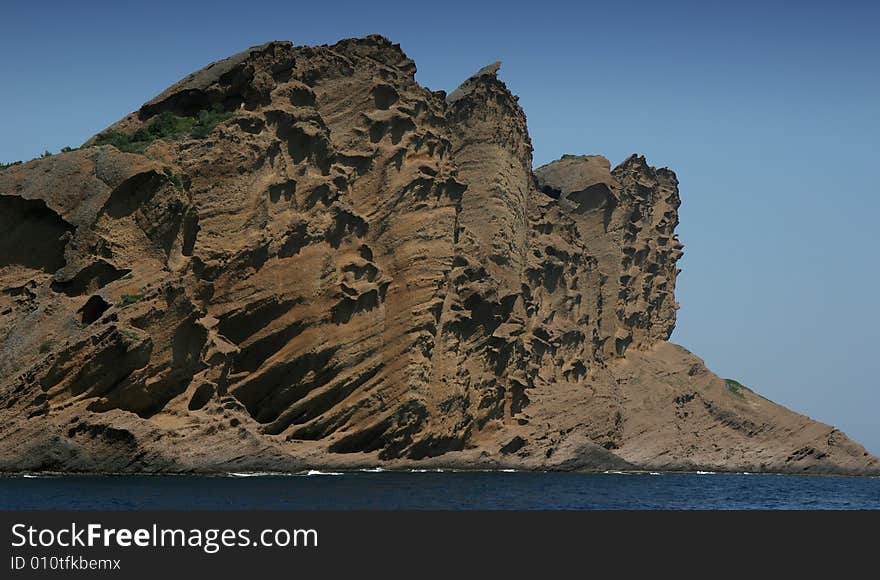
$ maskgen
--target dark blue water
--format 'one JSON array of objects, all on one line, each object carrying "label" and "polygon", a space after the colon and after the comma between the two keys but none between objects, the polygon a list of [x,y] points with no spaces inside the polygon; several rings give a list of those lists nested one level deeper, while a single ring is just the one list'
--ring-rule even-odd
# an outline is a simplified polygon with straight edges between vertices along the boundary
[{"label": "dark blue water", "polygon": [[659,475],[552,473],[400,473],[382,472],[333,475],[233,477],[82,477],[0,478],[0,509],[880,509],[880,479],[857,478],[714,474],[669,474]]}]

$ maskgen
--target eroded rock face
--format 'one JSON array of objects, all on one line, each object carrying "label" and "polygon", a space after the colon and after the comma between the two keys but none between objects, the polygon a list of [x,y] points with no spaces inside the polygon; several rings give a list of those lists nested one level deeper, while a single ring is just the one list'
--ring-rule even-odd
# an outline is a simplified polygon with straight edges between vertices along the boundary
[{"label": "eroded rock face", "polygon": [[674,233],[679,202],[676,176],[634,155],[612,170],[606,158],[568,156],[534,171],[525,115],[491,64],[449,95],[424,89],[414,81],[415,65],[395,44],[375,35],[316,48],[268,42],[189,76],[107,130],[124,135],[145,135],[159,118],[204,119],[206,110],[221,114],[222,122],[198,135],[154,140],[140,153],[124,153],[95,137],[82,149],[0,171],[0,470],[205,471],[411,465],[561,469],[694,468],[863,473],[878,472],[878,461],[839,432],[783,409],[747,391],[731,391],[691,354],[666,342],[674,326],[676,262],[683,250]]}]

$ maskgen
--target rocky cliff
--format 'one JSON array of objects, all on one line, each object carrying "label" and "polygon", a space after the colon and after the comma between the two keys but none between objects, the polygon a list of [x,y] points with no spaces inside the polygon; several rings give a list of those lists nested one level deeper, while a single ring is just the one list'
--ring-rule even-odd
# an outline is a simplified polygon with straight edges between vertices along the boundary
[{"label": "rocky cliff", "polygon": [[482,69],[449,95],[422,88],[414,79],[415,65],[396,44],[375,36],[313,48],[272,41],[192,74],[76,150],[2,170],[0,183],[0,471],[205,472],[371,466],[554,469],[696,469],[863,474],[880,472],[879,461],[839,431],[796,414],[708,371],[698,358],[667,341],[675,323],[678,185],[675,174],[634,155],[613,169],[602,156],[568,156],[534,171],[525,114],[497,75],[498,63]]}]

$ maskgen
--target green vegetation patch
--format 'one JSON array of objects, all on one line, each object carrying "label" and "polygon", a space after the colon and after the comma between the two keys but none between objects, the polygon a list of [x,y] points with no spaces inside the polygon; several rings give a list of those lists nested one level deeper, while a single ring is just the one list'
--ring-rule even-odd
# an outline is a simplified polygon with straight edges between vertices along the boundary
[{"label": "green vegetation patch", "polygon": [[122,296],[118,306],[122,308],[129,306],[138,302],[144,298],[145,294],[127,294]]},{"label": "green vegetation patch", "polygon": [[207,137],[219,123],[232,117],[232,113],[224,112],[218,104],[211,110],[201,110],[196,117],[180,116],[168,111],[159,114],[146,126],[130,134],[113,131],[108,131],[97,136],[96,145],[112,145],[121,151],[132,153],[143,153],[147,147],[157,140],[163,139],[174,140],[189,138],[201,139]]},{"label": "green vegetation patch", "polygon": [[135,342],[140,342],[141,340],[140,336],[134,332],[127,329],[119,329],[120,334],[121,334],[129,340]]},{"label": "green vegetation patch", "polygon": [[733,379],[724,379],[728,390],[731,394],[741,399],[745,399],[744,391],[752,392],[750,391],[752,390]]},{"label": "green vegetation patch", "polygon": [[184,185],[182,180],[180,176],[175,174],[170,167],[165,167],[163,171],[168,178],[178,191],[183,192],[184,190]]},{"label": "green vegetation patch", "polygon": [[12,161],[14,162],[6,163],[0,163],[0,171],[4,170],[10,167],[23,164],[22,163],[22,161]]}]

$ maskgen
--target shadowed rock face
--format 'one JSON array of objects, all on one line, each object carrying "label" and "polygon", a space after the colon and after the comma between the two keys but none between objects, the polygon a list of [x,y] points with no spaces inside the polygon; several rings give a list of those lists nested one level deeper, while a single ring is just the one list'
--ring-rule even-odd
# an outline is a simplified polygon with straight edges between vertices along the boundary
[{"label": "shadowed rock face", "polygon": [[164,114],[198,118],[207,110],[227,113],[205,136],[155,140],[141,153],[124,153],[93,138],[82,149],[0,171],[0,469],[144,472],[361,467],[383,462],[392,467],[515,467],[527,469],[714,469],[824,473],[877,473],[879,462],[841,433],[722,381],[689,352],[667,342],[675,322],[674,286],[682,247],[675,235],[679,201],[676,175],[633,155],[613,170],[605,158],[568,156],[534,171],[524,112],[497,75],[498,63],[481,70],[448,96],[417,85],[414,62],[385,38],[373,36],[315,48],[268,42],[189,76],[107,130],[128,135],[148,129]]}]

